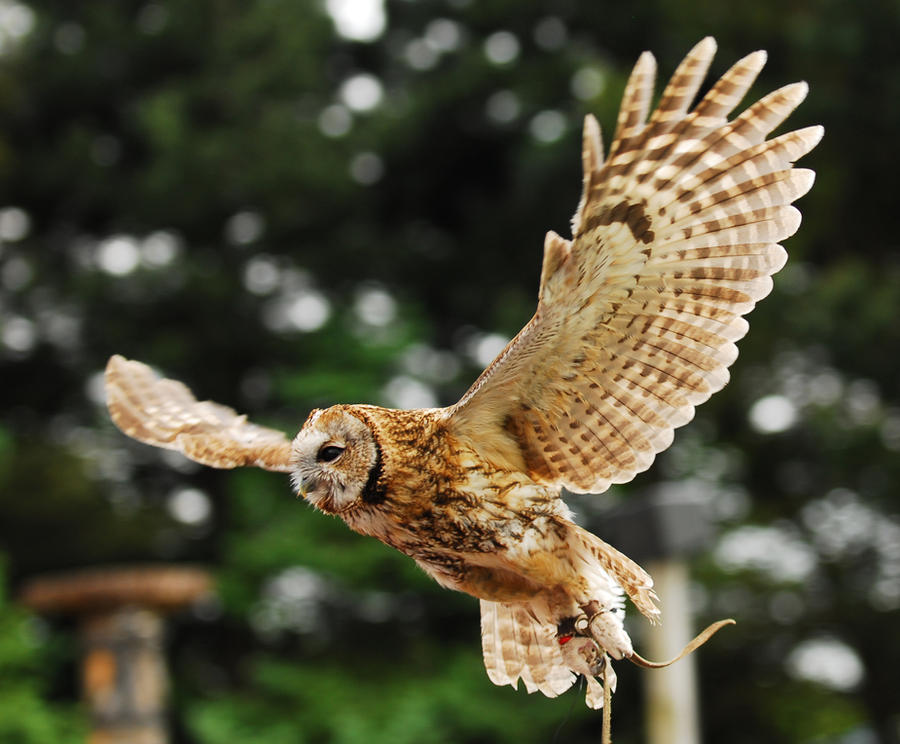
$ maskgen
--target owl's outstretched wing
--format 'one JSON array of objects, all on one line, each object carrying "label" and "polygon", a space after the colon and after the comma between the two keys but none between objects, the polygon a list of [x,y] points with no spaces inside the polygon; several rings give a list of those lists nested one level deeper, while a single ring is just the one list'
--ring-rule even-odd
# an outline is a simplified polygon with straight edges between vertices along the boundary
[{"label": "owl's outstretched wing", "polygon": [[256,466],[267,470],[290,472],[290,442],[282,432],[252,424],[232,409],[209,401],[199,402],[184,384],[174,380],[159,378],[148,365],[116,355],[109,359],[105,374],[107,405],[114,423],[126,434],[144,443],[181,452],[189,458],[207,466],[229,469],[241,466]]},{"label": "owl's outstretched wing", "polygon": [[628,82],[608,159],[603,163],[599,128],[593,116],[585,119],[583,155],[584,179],[582,200],[573,219],[573,240],[566,240],[551,232],[546,239],[538,307],[534,316],[446,416],[450,430],[540,480],[580,492],[599,492],[648,468],[656,454],[670,445],[674,429],[692,419],[695,407],[728,382],[727,368],[737,357],[735,342],[747,332],[746,314],[772,289],[771,275],[783,266],[787,255],[778,242],[795,233],[801,216],[790,204],[811,188],[814,172],[791,166],[818,143],[823,129],[812,127],[765,139],[807,95],[805,83],[791,84],[765,96],[731,121],[726,119],[748,90],[766,60],[762,51],[741,59],[689,110],[715,53],[715,41],[707,37],[694,48],[677,69],[648,121],[656,65],[651,54],[642,54]]}]

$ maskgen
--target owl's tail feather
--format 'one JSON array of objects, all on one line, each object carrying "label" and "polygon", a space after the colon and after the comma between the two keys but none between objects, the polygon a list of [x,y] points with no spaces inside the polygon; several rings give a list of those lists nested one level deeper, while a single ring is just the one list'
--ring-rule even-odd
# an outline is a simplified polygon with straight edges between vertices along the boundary
[{"label": "owl's tail feather", "polygon": [[577,678],[566,666],[556,638],[556,629],[554,625],[541,623],[522,605],[514,605],[481,600],[481,622],[483,655],[487,674],[495,685],[510,685],[515,688],[520,678],[529,694],[538,690],[548,697],[555,697],[569,689]]},{"label": "owl's tail feather", "polygon": [[586,679],[585,702],[592,709],[609,708],[609,698],[616,685],[616,677],[607,657],[592,639],[576,636],[557,637],[557,627],[550,623],[542,623],[523,605],[507,604],[481,600],[482,641],[484,661],[488,676],[494,684],[516,687],[520,678],[529,694],[540,690],[545,696],[553,698],[568,690],[580,674]]}]

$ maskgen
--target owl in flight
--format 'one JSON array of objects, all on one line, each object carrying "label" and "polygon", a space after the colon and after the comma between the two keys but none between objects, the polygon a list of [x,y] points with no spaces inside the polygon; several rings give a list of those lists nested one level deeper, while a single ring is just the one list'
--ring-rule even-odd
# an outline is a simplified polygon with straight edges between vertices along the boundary
[{"label": "owl in flight", "polygon": [[650,576],[632,560],[574,523],[560,490],[592,494],[632,479],[672,442],[674,429],[691,421],[695,407],[725,385],[747,323],[743,318],[772,288],[771,276],[785,264],[786,253],[778,243],[797,231],[801,214],[790,204],[811,189],[814,172],[791,166],[818,143],[823,129],[813,126],[766,139],[805,97],[808,86],[800,82],[776,90],[728,120],[766,61],[761,50],[742,58],[691,108],[714,54],[715,40],[706,37],[682,61],[650,114],[656,64],[650,52],[641,55],[628,81],[609,153],[604,161],[598,122],[588,115],[583,132],[583,190],[568,240],[551,231],[546,235],[537,307],[534,316],[452,407],[397,411],[371,405],[339,405],[311,412],[296,437],[250,423],[225,405],[198,401],[182,383],[157,377],[148,366],[113,355],[105,372],[108,406],[115,425],[136,440],[181,452],[197,462],[219,468],[253,466],[290,474],[294,488],[313,506],[405,553],[441,585],[479,598],[484,661],[490,680],[556,696],[569,688],[580,673],[587,677],[587,705],[598,708],[615,680],[608,660],[636,657],[623,624],[625,594],[651,622],[659,616]]}]

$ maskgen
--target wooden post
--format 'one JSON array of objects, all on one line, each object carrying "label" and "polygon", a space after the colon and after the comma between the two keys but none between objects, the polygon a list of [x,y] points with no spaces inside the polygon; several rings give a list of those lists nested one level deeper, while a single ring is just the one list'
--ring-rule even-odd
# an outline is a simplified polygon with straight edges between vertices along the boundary
[{"label": "wooden post", "polygon": [[[690,654],[673,665],[643,675],[648,704],[644,710],[648,744],[700,744],[700,733],[697,694],[697,676],[694,654]],[[646,568],[653,578],[664,614],[661,627],[651,629],[644,635],[646,648],[645,656],[657,660],[674,658],[694,637],[689,592],[689,572],[685,561],[671,559],[649,562]]]},{"label": "wooden post", "polygon": [[[661,627],[649,628],[642,638],[646,646],[643,656],[658,661],[674,658],[694,637],[690,604],[688,558],[705,548],[712,540],[712,528],[707,505],[702,501],[662,487],[646,498],[630,501],[606,514],[591,527],[593,531],[642,564],[654,580],[654,587],[660,599]],[[645,721],[648,744],[700,744],[700,731],[695,660],[691,654],[667,668],[650,670],[644,675],[646,695]]]},{"label": "wooden post", "polygon": [[83,646],[82,671],[82,693],[91,715],[92,727],[87,744],[168,744],[166,705],[168,682],[163,646],[164,615],[211,593],[212,582],[209,574],[199,569],[179,567],[148,566],[135,568],[93,569],[35,579],[25,587],[20,600],[27,606],[40,612],[62,612],[78,615]]}]

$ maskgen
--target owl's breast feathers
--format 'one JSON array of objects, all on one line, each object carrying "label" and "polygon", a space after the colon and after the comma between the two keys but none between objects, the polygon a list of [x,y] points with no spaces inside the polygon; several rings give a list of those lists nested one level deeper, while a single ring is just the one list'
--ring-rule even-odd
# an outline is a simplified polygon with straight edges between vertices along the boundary
[{"label": "owl's breast feathers", "polygon": [[[445,586],[483,598],[508,601],[532,595],[544,585],[538,570],[526,565],[539,554],[545,557],[537,563],[553,565],[545,558],[565,548],[569,511],[559,497],[558,489],[541,485],[522,472],[500,467],[448,431],[439,410],[395,410],[369,406],[353,406],[353,413],[367,423],[375,438],[378,454],[366,487],[362,505],[341,515],[352,529],[377,538],[413,558],[430,575]],[[557,583],[560,577],[548,575],[546,581]]]}]

